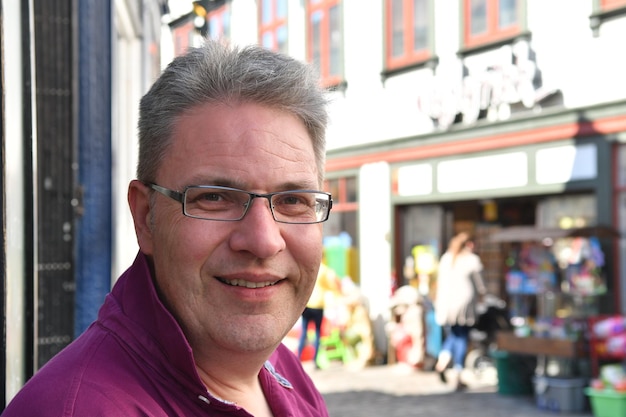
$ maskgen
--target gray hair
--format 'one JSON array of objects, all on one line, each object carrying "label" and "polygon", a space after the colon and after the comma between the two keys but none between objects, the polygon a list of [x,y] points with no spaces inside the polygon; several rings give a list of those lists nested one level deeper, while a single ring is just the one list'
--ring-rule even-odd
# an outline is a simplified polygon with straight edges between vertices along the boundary
[{"label": "gray hair", "polygon": [[288,112],[302,120],[312,141],[321,185],[324,175],[325,153],[325,137],[328,118],[327,109],[328,100],[325,91],[320,87],[318,75],[313,67],[288,56],[274,52],[257,45],[248,46],[241,48],[207,40],[202,46],[190,49],[187,53],[173,60],[141,100],[139,108],[139,159],[136,178],[145,182],[155,181],[157,171],[172,140],[173,131],[179,117],[187,110],[206,103],[221,103],[250,102]]}]

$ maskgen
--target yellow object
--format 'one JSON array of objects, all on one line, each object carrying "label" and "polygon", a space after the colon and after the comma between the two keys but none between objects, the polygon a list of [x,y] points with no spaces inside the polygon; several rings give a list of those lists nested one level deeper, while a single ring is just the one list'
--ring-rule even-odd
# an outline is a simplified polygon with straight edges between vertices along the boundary
[{"label": "yellow object", "polygon": [[307,304],[308,308],[324,309],[326,298],[328,293],[339,294],[340,292],[340,284],[335,272],[325,264],[321,263],[315,285],[312,293]]},{"label": "yellow object", "polygon": [[437,261],[438,261],[436,255],[432,246],[428,245],[418,245],[413,247],[412,251],[415,261],[415,271],[419,274],[431,274],[436,271]]},{"label": "yellow object", "polygon": [[193,13],[198,16],[202,17],[206,17],[207,13],[207,11],[200,1],[194,1],[193,4]]}]

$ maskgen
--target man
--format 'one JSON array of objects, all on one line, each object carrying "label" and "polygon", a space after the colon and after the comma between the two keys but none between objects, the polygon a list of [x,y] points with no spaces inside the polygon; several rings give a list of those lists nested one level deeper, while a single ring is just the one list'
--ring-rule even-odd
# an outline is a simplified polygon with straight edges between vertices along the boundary
[{"label": "man", "polygon": [[32,378],[3,413],[3,417],[24,416],[328,416],[324,401],[296,357],[280,342],[301,315],[313,288],[322,254],[322,222],[327,219],[331,206],[330,195],[321,191],[325,156],[326,99],[311,69],[298,61],[258,47],[232,48],[209,42],[172,62],[140,103],[138,179],[129,184],[128,197],[140,250],[135,262],[119,279],[101,309],[97,320],[85,333],[53,359]]}]

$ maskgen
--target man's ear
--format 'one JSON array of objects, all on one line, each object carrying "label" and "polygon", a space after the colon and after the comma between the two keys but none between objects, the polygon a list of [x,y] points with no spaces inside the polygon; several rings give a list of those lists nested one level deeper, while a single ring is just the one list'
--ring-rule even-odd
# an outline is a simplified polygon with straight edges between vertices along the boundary
[{"label": "man's ear", "polygon": [[134,223],[137,239],[140,249],[144,254],[151,255],[153,250],[153,239],[151,223],[150,189],[139,180],[132,180],[129,185],[128,194],[128,201]]}]

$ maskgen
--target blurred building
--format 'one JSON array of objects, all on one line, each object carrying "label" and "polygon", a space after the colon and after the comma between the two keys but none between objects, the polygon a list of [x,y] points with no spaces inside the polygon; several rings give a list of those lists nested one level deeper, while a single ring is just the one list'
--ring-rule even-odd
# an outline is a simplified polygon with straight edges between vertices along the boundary
[{"label": "blurred building", "polygon": [[[475,234],[490,290],[496,295],[505,292],[504,269],[507,249],[489,237],[510,227],[546,230],[604,225],[625,232],[626,136],[626,64],[617,52],[626,36],[626,0],[551,1],[529,0],[494,1],[424,0],[336,0],[314,1],[282,0],[234,0],[221,2],[206,1],[209,36],[225,38],[236,44],[257,43],[316,64],[332,96],[327,162],[327,187],[334,197],[333,214],[325,226],[326,248],[369,297],[373,319],[387,320],[391,289],[408,282],[427,295],[431,288],[437,261],[452,234],[464,229]],[[604,267],[609,291],[601,305],[607,311],[623,311],[626,286],[626,262],[622,254],[626,239],[607,236],[600,238],[606,261]],[[173,26],[174,38],[194,32]]]}]

